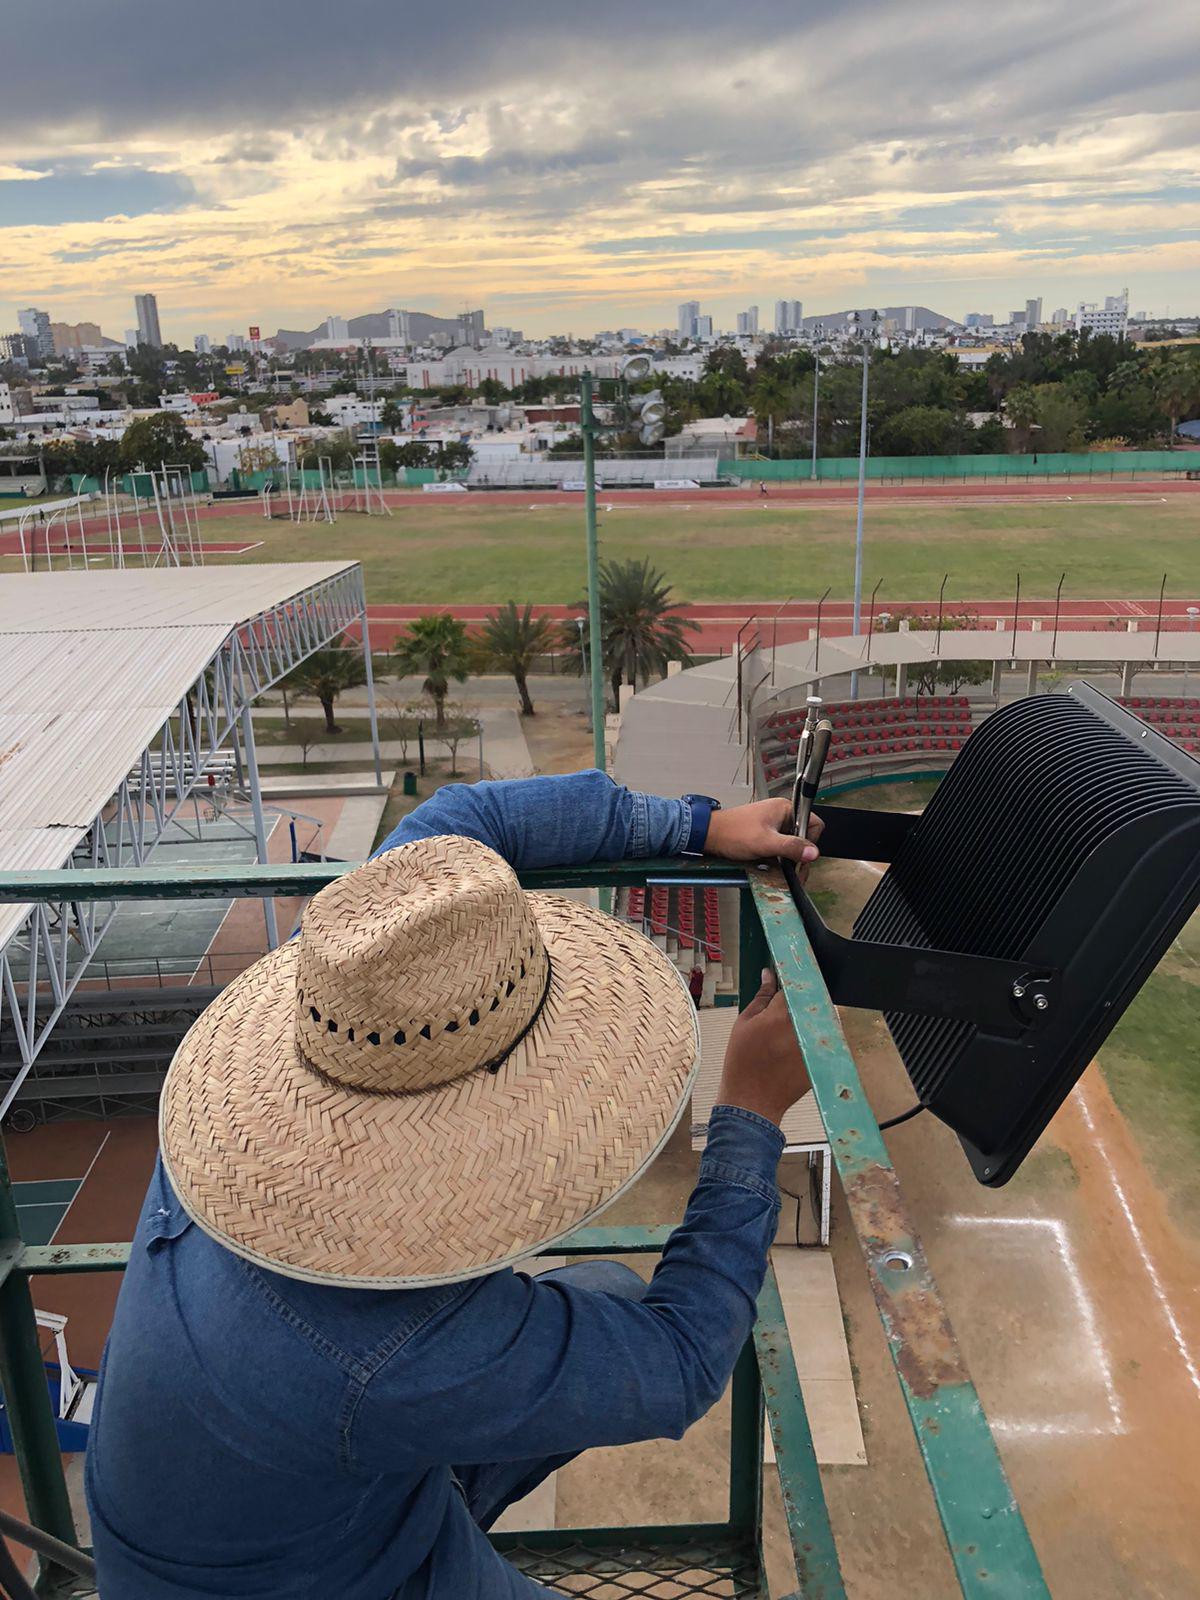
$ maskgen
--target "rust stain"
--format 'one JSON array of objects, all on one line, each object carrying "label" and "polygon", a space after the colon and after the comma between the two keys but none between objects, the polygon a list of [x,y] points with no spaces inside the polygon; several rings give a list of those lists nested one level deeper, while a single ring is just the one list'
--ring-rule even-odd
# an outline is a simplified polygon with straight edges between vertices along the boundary
[{"label": "rust stain", "polygon": [[869,1274],[884,1318],[899,1374],[914,1395],[923,1400],[933,1399],[942,1387],[971,1381],[942,1304],[923,1266],[916,1264],[908,1273],[876,1268],[875,1258],[881,1248],[901,1248],[911,1254],[918,1250],[903,1212],[898,1180],[892,1170],[874,1167],[850,1177],[844,1187],[859,1237],[866,1248]]},{"label": "rust stain", "polygon": [[2,766],[11,759],[20,753],[24,747],[24,741],[19,741],[0,751],[0,766]]}]

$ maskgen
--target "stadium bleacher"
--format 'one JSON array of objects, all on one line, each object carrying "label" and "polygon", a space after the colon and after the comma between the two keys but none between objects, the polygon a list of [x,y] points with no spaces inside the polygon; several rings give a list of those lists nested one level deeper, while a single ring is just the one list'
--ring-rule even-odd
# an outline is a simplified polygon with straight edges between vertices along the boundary
[{"label": "stadium bleacher", "polygon": [[[850,761],[879,759],[914,760],[926,756],[938,761],[949,758],[962,746],[974,726],[972,703],[966,696],[943,695],[826,703],[822,711],[832,719],[835,728],[826,768]],[[1192,754],[1200,753],[1200,698],[1133,696],[1117,701]],[[792,777],[798,738],[805,721],[805,707],[773,713],[760,727],[760,750],[765,780],[770,787]],[[983,715],[990,708],[977,702],[974,708]]]},{"label": "stadium bleacher", "polygon": [[618,896],[617,914],[643,929],[688,977],[695,966],[700,966],[706,975],[702,1005],[712,1005],[717,994],[732,996],[735,988],[732,964],[726,963],[722,926],[721,896],[718,887],[685,885],[668,887],[663,885],[625,891]]}]

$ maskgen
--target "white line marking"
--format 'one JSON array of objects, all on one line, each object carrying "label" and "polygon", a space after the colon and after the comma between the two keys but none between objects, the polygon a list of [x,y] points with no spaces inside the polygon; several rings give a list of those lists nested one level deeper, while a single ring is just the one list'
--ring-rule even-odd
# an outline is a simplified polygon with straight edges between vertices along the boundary
[{"label": "white line marking", "polygon": [[1081,1085],[1077,1085],[1075,1092],[1078,1105],[1104,1164],[1104,1168],[1118,1201],[1176,1345],[1186,1367],[1194,1389],[1200,1396],[1200,1375],[1179,1323],[1124,1190],[1113,1169],[1105,1144],[1088,1105]]},{"label": "white line marking", "polygon": [[957,1225],[1008,1228],[1044,1228],[1053,1235],[1069,1283],[1083,1333],[1105,1393],[1110,1419],[1108,1425],[1073,1418],[1050,1422],[1015,1420],[1004,1420],[993,1423],[993,1431],[1031,1435],[1061,1436],[1122,1434],[1126,1431],[1107,1353],[1099,1333],[1093,1305],[1085,1287],[1062,1220],[1057,1218],[980,1216],[958,1215],[947,1219]]},{"label": "white line marking", "polygon": [[53,1244],[66,1218],[82,1191],[100,1155],[111,1136],[111,1129],[105,1135],[93,1155],[83,1177],[79,1182],[74,1194],[62,1214],[48,1244]]}]

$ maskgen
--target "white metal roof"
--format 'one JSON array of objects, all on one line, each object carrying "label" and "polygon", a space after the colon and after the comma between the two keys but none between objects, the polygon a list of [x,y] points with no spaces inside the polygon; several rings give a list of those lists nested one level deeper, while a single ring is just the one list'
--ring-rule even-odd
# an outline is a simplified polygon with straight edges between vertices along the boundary
[{"label": "white metal roof", "polygon": [[0,634],[71,631],[106,632],[134,627],[185,628],[221,623],[227,630],[352,567],[354,562],[342,562],[224,565],[205,568],[178,568],[61,572],[22,574],[0,578]]},{"label": "white metal roof", "polygon": [[[0,870],[51,869],[64,865],[101,810],[233,628],[355,565],[351,561],[152,570],[32,574],[0,577]],[[27,906],[0,906],[0,949],[24,920]]]}]

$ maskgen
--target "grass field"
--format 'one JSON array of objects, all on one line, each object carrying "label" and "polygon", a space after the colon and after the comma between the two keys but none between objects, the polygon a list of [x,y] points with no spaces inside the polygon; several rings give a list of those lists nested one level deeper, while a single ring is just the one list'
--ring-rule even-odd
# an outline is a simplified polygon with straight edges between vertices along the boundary
[{"label": "grass field", "polygon": [[[864,584],[894,599],[935,597],[944,573],[950,572],[949,600],[1011,596],[1018,568],[1026,595],[1052,595],[1062,570],[1068,570],[1067,595],[1149,597],[1167,572],[1169,593],[1194,587],[1200,564],[1200,524],[1195,503],[1183,499],[1127,503],[1038,503],[997,506],[867,506]],[[582,508],[552,506],[534,510],[514,496],[513,501],[395,508],[391,518],[343,514],[335,525],[295,526],[251,516],[213,520],[211,539],[260,538],[264,544],[236,561],[358,558],[364,565],[368,598],[373,602],[575,602],[586,588]],[[616,558],[648,556],[664,571],[679,597],[690,601],[818,597],[828,584],[836,598],[852,594],[854,506],[796,507],[739,502],[600,510],[601,555]]]}]

